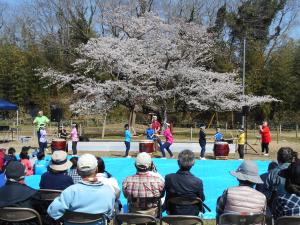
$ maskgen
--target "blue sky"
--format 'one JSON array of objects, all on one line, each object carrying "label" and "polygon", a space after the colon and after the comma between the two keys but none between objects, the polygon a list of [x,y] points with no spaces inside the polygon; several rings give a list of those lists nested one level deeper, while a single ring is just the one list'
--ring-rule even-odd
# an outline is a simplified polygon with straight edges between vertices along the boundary
[{"label": "blue sky", "polygon": [[[288,36],[294,39],[300,40],[300,17],[298,16],[296,23],[298,25],[293,26],[291,30],[290,30],[288,35],[290,35]],[[0,3],[6,3],[11,6],[13,7],[16,6],[21,3],[28,1],[29,0],[0,0]]]}]

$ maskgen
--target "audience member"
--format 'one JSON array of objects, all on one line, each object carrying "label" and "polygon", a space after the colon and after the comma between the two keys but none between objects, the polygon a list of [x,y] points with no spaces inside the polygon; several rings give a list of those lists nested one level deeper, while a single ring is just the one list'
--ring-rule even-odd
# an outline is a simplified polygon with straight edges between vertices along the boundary
[{"label": "audience member", "polygon": [[20,162],[25,166],[26,170],[26,176],[30,176],[33,175],[33,168],[29,159],[29,157],[28,152],[29,148],[24,146],[21,151],[20,156],[19,154],[20,158]]},{"label": "audience member", "polygon": [[10,206],[19,207],[34,208],[34,201],[37,191],[25,185],[24,180],[26,169],[24,165],[17,161],[11,161],[6,167],[5,174],[7,178],[7,181],[5,185],[1,188],[0,189],[0,207],[5,207]]},{"label": "audience member", "polygon": [[281,177],[278,175],[281,170],[288,168],[288,167],[292,161],[295,155],[293,150],[289,147],[283,147],[278,150],[277,155],[278,167],[277,167],[270,172],[266,180],[265,191],[264,195],[265,194],[267,198],[269,207],[272,207],[272,202],[276,195],[279,194],[285,194],[286,192],[284,187],[285,185],[285,178]]},{"label": "audience member", "polygon": [[255,189],[260,192],[262,193],[266,193],[267,192],[266,187],[266,181],[271,171],[278,167],[278,163],[273,161],[270,163],[269,163],[267,172],[260,175],[261,180],[262,178],[263,183],[261,184],[256,184],[256,185]]},{"label": "audience member", "polygon": [[17,159],[15,155],[16,151],[15,148],[11,147],[10,147],[7,152],[7,155],[5,155],[5,166],[11,161],[17,161]]},{"label": "audience member", "polygon": [[205,199],[205,197],[203,189],[203,185],[202,180],[194,176],[190,171],[193,166],[195,162],[195,158],[194,153],[190,150],[184,150],[178,154],[178,160],[179,170],[175,173],[170,174],[166,175],[165,179],[165,183],[166,197],[165,201],[167,213],[173,215],[198,215],[202,209],[202,205],[174,205],[168,202],[170,198],[179,197],[184,197],[192,199],[200,198],[203,202]]},{"label": "audience member", "polygon": [[1,174],[3,170],[4,172],[5,161],[5,157],[6,149],[2,148],[0,148],[0,172]]},{"label": "audience member", "polygon": [[105,170],[105,164],[102,158],[100,157],[97,158],[98,166],[98,172],[96,176],[99,182],[102,182],[103,184],[110,185],[114,190],[117,199],[120,195],[120,188],[117,181],[110,173]]},{"label": "audience member", "polygon": [[138,154],[136,160],[135,165],[137,172],[135,175],[129,176],[123,181],[122,187],[123,193],[128,202],[128,208],[129,212],[134,213],[139,213],[152,215],[157,217],[158,209],[158,202],[164,194],[164,183],[158,176],[154,174],[149,172],[151,168],[152,163],[151,156],[147,153],[143,152]]},{"label": "audience member", "polygon": [[67,158],[67,153],[64,151],[54,151],[52,155],[52,158],[49,164],[48,172],[45,173],[41,176],[40,185],[39,185],[41,189],[46,189],[63,190],[73,184],[73,181],[71,177],[67,175],[67,171],[72,165],[72,164]]},{"label": "audience member", "polygon": [[217,207],[216,211],[217,215],[217,219],[224,213],[241,213],[245,212],[250,213],[265,213],[266,209],[266,199],[265,195],[254,189],[255,184],[263,183],[258,173],[258,168],[256,164],[252,161],[245,160],[239,167],[236,171],[231,171],[231,175],[237,178],[240,186],[229,188],[223,192],[222,196],[220,196],[217,202]]},{"label": "audience member", "polygon": [[292,162],[288,168],[280,171],[278,175],[284,178],[285,178],[285,187],[286,193],[282,194],[282,193],[277,196],[274,200],[272,210],[274,219],[276,219],[282,216],[300,216],[300,160],[298,159],[297,158],[296,162]]},{"label": "audience member", "polygon": [[41,175],[45,173],[46,171],[47,173],[48,167],[48,161],[45,160],[45,155],[43,151],[39,151],[41,152],[38,152],[37,156],[37,160],[35,162],[33,170],[34,168],[34,174],[37,175]]},{"label": "audience member", "polygon": [[[96,177],[97,171],[97,160],[94,155],[88,154],[84,154],[79,158],[77,166],[79,175],[82,177],[82,181],[69,187],[63,191],[61,195],[54,200],[50,205],[48,209],[48,214],[56,220],[62,217],[66,210],[70,211],[90,213],[93,214],[103,213],[110,219],[112,218],[114,207],[115,199],[115,195],[111,187],[102,183],[98,181]],[[99,223],[91,223],[94,224],[101,224]]]},{"label": "audience member", "polygon": [[78,157],[73,157],[69,160],[71,161],[72,165],[69,171],[68,170],[68,174],[72,179],[74,183],[75,184],[82,180],[77,171],[77,167]]}]

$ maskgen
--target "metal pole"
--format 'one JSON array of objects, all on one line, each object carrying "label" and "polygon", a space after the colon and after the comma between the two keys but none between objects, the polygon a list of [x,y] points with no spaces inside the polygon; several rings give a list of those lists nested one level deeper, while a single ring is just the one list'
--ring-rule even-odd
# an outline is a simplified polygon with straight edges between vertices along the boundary
[{"label": "metal pole", "polygon": [[[244,97],[245,94],[245,74],[246,58],[246,39],[244,36],[243,45],[243,65],[242,80],[242,93]],[[242,121],[242,126],[244,129],[245,121],[245,117],[243,114]]]},{"label": "metal pole", "polygon": [[19,112],[17,109],[17,120],[16,133],[16,139],[18,142],[19,136]]}]

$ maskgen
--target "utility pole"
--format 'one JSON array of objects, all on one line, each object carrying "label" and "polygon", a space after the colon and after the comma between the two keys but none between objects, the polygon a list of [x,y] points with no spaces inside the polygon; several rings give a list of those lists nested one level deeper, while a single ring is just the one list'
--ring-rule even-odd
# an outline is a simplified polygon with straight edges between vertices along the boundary
[{"label": "utility pole", "polygon": [[[242,79],[242,93],[244,97],[245,94],[245,74],[246,58],[246,37],[244,37],[243,44],[243,64]],[[245,125],[245,117],[243,114],[242,121],[242,126],[244,129]]]}]

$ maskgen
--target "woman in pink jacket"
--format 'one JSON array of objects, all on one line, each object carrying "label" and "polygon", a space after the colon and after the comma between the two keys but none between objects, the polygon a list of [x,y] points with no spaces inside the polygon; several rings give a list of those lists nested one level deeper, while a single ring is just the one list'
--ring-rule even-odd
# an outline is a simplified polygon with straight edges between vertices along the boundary
[{"label": "woman in pink jacket", "polygon": [[166,149],[170,155],[171,158],[173,158],[173,154],[171,150],[170,151],[170,146],[173,144],[174,140],[173,136],[170,129],[170,124],[168,123],[166,123],[167,128],[164,130],[163,135],[165,136],[166,140],[164,144],[162,145],[160,149],[162,153],[163,158],[166,158],[165,152],[164,150]]}]

